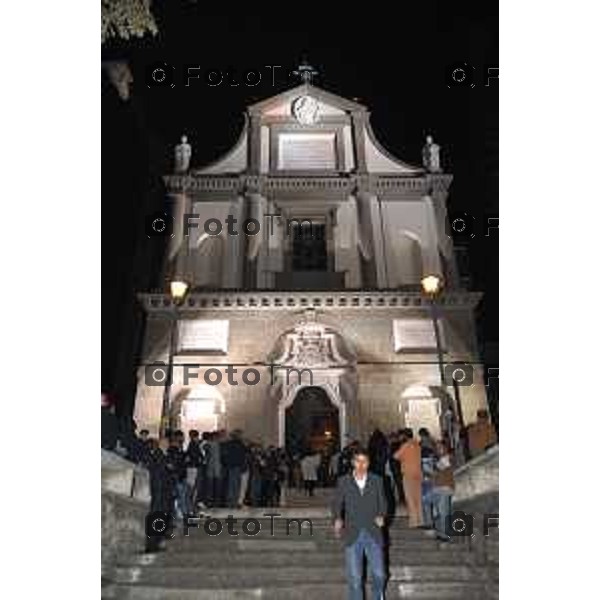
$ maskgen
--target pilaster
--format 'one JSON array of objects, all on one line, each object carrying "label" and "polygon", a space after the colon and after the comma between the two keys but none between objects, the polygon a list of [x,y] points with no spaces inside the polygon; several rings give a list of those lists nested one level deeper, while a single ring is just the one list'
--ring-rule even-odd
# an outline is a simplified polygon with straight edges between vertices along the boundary
[{"label": "pilaster", "polygon": [[357,289],[361,287],[360,266],[358,252],[358,222],[356,205],[356,201],[353,196],[349,196],[348,200],[339,205],[336,213],[335,242],[335,270],[338,272],[345,272],[345,287],[349,289]]},{"label": "pilaster", "polygon": [[249,156],[248,157],[249,172],[252,174],[259,174],[261,166],[261,139],[260,116],[256,114],[251,114],[250,117],[249,142],[248,149]]},{"label": "pilaster", "polygon": [[370,216],[371,228],[371,245],[373,253],[371,262],[374,264],[377,288],[384,289],[389,286],[387,268],[387,259],[385,249],[385,235],[384,222],[380,200],[375,194],[367,193],[367,204]]},{"label": "pilaster", "polygon": [[225,263],[224,286],[231,289],[239,289],[243,287],[243,267],[244,255],[243,251],[245,239],[245,235],[243,231],[244,211],[244,200],[243,196],[237,196],[230,204],[231,215],[237,221],[234,228],[238,235],[230,235],[227,239]]},{"label": "pilaster", "polygon": [[364,112],[356,113],[351,114],[352,128],[354,136],[355,160],[356,169],[358,173],[366,173],[367,171],[365,152],[365,124],[368,113]]},{"label": "pilaster", "polygon": [[170,193],[168,196],[168,202],[171,207],[171,213],[173,220],[173,234],[170,238],[168,244],[165,270],[167,277],[172,278],[186,275],[189,268],[189,239],[185,236],[184,223],[184,215],[191,212],[191,198],[184,190],[176,193]]}]

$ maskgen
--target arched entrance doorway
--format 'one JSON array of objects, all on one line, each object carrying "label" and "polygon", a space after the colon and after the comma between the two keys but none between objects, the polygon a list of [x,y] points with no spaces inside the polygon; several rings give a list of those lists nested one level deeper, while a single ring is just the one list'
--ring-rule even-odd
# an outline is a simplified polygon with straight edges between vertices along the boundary
[{"label": "arched entrance doorway", "polygon": [[296,395],[292,404],[286,409],[285,418],[285,443],[286,449],[294,454],[304,454],[309,450],[334,452],[340,448],[340,417],[338,408],[332,403],[327,393],[322,387],[308,386],[300,389]]}]

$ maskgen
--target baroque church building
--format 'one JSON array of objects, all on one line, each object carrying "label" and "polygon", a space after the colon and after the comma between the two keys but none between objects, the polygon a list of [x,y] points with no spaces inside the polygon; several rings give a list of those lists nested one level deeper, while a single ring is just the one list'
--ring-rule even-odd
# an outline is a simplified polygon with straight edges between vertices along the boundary
[{"label": "baroque church building", "polygon": [[[486,393],[476,347],[474,310],[482,294],[461,289],[451,236],[447,235],[446,201],[452,178],[433,160],[416,167],[391,156],[375,138],[366,107],[306,83],[248,107],[245,126],[237,143],[225,157],[203,168],[189,167],[189,147],[184,142],[174,173],[165,177],[174,220],[166,266],[172,280],[183,280],[191,287],[181,303],[176,304],[168,292],[139,294],[148,318],[134,414],[138,426],[157,434],[161,422],[186,430],[241,429],[250,440],[279,446],[316,447],[366,438],[376,426],[385,432],[404,427],[426,427],[438,437],[449,406],[463,426],[475,422],[478,409],[486,408]],[[437,275],[444,284],[434,302],[420,288],[425,275]],[[456,363],[465,363],[460,383],[443,376]],[[170,359],[173,364],[171,383],[164,370]]]}]

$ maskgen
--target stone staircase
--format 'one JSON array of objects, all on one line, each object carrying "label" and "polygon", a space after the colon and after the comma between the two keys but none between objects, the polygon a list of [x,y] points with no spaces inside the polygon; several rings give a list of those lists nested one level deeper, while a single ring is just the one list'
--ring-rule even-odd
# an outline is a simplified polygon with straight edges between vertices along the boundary
[{"label": "stone staircase", "polygon": [[[190,528],[187,538],[180,527],[176,528],[174,538],[166,541],[166,551],[150,555],[116,555],[104,572],[103,598],[138,600],[207,599],[223,600],[256,598],[277,599],[341,599],[347,597],[343,543],[334,537],[327,509],[303,505],[302,499],[289,499],[293,507],[269,509],[219,510],[210,511],[210,517],[220,519],[224,529],[219,536],[208,535],[204,528],[205,518],[199,519],[199,528]],[[496,530],[485,541],[485,552],[468,537],[451,544],[440,543],[423,531],[408,529],[406,518],[396,516],[389,527],[389,576],[385,598],[486,600],[498,598],[498,535]],[[261,524],[260,532],[252,537],[242,531],[242,521],[250,518],[256,518]],[[291,523],[288,535],[286,518],[311,518],[312,534],[306,522],[300,531],[297,524]],[[239,520],[233,528],[240,534],[236,537],[228,534],[225,519],[230,513]],[[264,513],[278,513],[282,516],[272,519]],[[320,500],[308,499],[305,503],[324,503]],[[367,599],[370,591],[367,581]]]}]

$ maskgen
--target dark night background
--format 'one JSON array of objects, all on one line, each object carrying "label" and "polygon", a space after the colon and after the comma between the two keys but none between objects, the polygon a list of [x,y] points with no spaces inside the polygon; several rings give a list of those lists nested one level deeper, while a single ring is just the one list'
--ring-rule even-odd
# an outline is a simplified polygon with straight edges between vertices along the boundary
[{"label": "dark night background", "polygon": [[[185,132],[193,148],[192,166],[202,165],[215,159],[231,148],[241,134],[244,106],[292,87],[284,75],[304,57],[321,73],[314,84],[343,97],[356,98],[370,109],[374,135],[395,157],[420,165],[424,135],[431,133],[442,148],[443,168],[454,175],[449,198],[449,212],[468,211],[480,227],[467,244],[472,289],[485,292],[479,315],[479,338],[488,366],[498,366],[495,353],[498,337],[498,234],[486,238],[483,224],[488,216],[498,217],[498,79],[485,88],[484,67],[498,65],[498,3],[474,3],[462,8],[451,2],[394,5],[393,12],[367,16],[365,9],[350,12],[352,16],[295,15],[291,5],[284,16],[207,16],[190,0],[153,1],[160,34],[132,42],[106,43],[101,54],[104,60],[127,59],[135,76],[130,100],[122,101],[103,75],[102,102],[102,387],[118,399],[117,411],[124,415],[132,410],[135,387],[135,367],[143,329],[142,315],[134,294],[163,286],[161,269],[163,242],[145,237],[144,217],[165,205],[161,176],[171,171],[173,147]],[[174,65],[179,76],[185,64],[241,71],[259,67],[264,77],[256,87],[207,86],[202,80],[185,89],[178,78],[174,89],[147,89],[144,79],[145,66],[158,58]],[[447,88],[444,68],[456,61],[465,61],[475,67],[475,88]],[[269,65],[281,65],[273,87]]]}]

